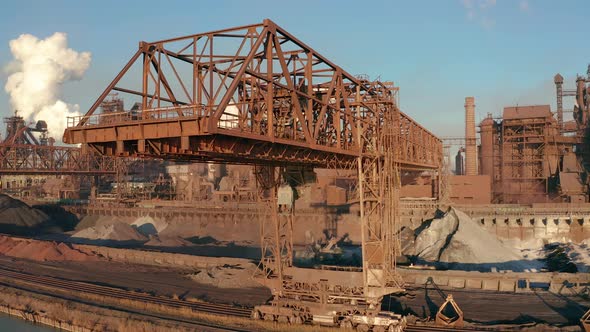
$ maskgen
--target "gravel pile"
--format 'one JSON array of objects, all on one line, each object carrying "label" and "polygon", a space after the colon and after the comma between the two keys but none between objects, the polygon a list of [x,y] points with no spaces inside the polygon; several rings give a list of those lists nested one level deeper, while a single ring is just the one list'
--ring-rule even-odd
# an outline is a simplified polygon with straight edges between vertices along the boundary
[{"label": "gravel pile", "polygon": [[256,267],[254,264],[244,264],[228,265],[212,267],[208,269],[204,269],[192,274],[187,275],[187,277],[196,282],[222,288],[247,288],[260,287],[260,284],[254,281],[252,277]]},{"label": "gravel pile", "polygon": [[49,220],[49,217],[41,211],[33,208],[19,200],[18,200],[6,195],[0,194],[0,225],[7,225],[19,227],[32,228],[37,227]]},{"label": "gravel pile", "polygon": [[142,242],[147,241],[147,237],[140,233],[131,225],[121,222],[108,225],[102,225],[90,227],[76,232],[70,237],[73,239],[101,240],[120,241],[140,241]]}]

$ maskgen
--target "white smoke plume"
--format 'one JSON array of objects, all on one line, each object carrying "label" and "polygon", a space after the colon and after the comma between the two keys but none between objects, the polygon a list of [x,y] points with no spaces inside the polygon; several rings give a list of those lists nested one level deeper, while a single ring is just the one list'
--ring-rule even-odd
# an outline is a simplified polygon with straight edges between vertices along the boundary
[{"label": "white smoke plume", "polygon": [[9,43],[14,60],[5,67],[10,74],[4,89],[10,96],[11,106],[27,121],[34,121],[43,120],[47,122],[50,136],[54,137],[57,141],[61,141],[66,125],[66,117],[80,115],[78,105],[68,104],[61,100],[62,85],[67,81],[80,80],[90,65],[91,56],[89,52],[78,52],[68,47],[66,33],[57,32],[43,40],[29,34],[23,34]]}]

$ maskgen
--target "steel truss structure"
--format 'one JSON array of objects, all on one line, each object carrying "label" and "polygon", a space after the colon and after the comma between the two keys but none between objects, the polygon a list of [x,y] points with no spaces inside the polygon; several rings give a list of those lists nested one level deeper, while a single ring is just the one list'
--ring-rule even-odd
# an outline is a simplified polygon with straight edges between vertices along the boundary
[{"label": "steel truss structure", "polygon": [[495,166],[501,176],[502,186],[502,199],[506,202],[518,202],[521,196],[534,197],[539,201],[548,200],[549,191],[549,177],[554,175],[552,169],[557,168],[560,154],[569,149],[576,143],[577,137],[558,136],[559,130],[550,116],[524,119],[504,119],[501,125],[499,148],[499,162],[495,160]]},{"label": "steel truss structure", "polygon": [[[139,49],[84,116],[69,119],[63,142],[85,144],[103,155],[152,157],[181,160],[203,160],[257,165],[256,172],[260,199],[267,205],[269,218],[261,218],[262,261],[259,275],[271,289],[277,304],[294,308],[296,301],[304,300],[323,304],[366,304],[366,308],[377,309],[383,295],[402,290],[403,283],[395,271],[395,258],[400,249],[396,233],[398,215],[399,169],[440,169],[442,162],[442,144],[439,139],[398,109],[397,89],[391,82],[374,82],[351,75],[271,21],[265,19],[262,23],[148,43],[140,42]],[[292,208],[278,206],[277,187],[286,182],[283,167],[358,169],[363,257],[362,281],[358,287],[337,285],[340,280],[320,281],[297,281],[292,275]],[[104,99],[115,91],[125,98],[131,98],[141,106],[132,111],[95,114]],[[134,66],[142,74],[134,77]]]},{"label": "steel truss structure", "polygon": [[47,145],[18,144],[1,143],[0,146],[0,174],[5,175],[98,175],[116,174],[117,160],[115,158],[94,153],[85,153],[78,147],[51,146]]},{"label": "steel truss structure", "polygon": [[[88,144],[103,154],[166,156],[178,158],[215,160],[237,162],[290,164],[343,167],[361,153],[357,124],[357,119],[363,128],[370,117],[377,116],[365,105],[355,105],[356,86],[361,84],[359,80],[334,64],[268,19],[261,24],[252,25],[149,43],[141,42],[139,49],[84,116],[69,118],[63,142]],[[400,132],[399,161],[409,166],[429,168],[438,161],[440,142],[436,137],[400,111]],[[141,110],[134,112],[94,114],[105,98],[116,90],[122,96],[136,96],[141,104]],[[133,83],[131,67],[141,66],[141,81]],[[366,110],[358,114],[353,111],[357,106]],[[123,87],[125,83],[142,88]],[[361,93],[368,91],[363,87]]]},{"label": "steel truss structure", "polygon": [[547,193],[547,178],[543,169],[545,150],[545,137],[549,134],[544,131],[550,126],[545,118],[513,121],[515,120],[504,120],[502,123],[502,154],[501,154],[503,169],[502,179],[505,186],[517,186],[519,190],[503,190],[505,196],[513,192],[529,194]]},{"label": "steel truss structure", "polygon": [[[279,187],[286,179],[286,175],[283,170],[273,166],[256,166],[255,171],[256,176],[259,202],[263,203],[266,209],[267,215],[262,217],[260,228],[261,261],[255,277],[273,288],[276,292],[281,293],[284,282],[284,270],[292,266],[293,258],[292,232],[294,207],[292,203],[279,205],[277,197]],[[267,280],[273,280],[273,285],[265,281]]]}]

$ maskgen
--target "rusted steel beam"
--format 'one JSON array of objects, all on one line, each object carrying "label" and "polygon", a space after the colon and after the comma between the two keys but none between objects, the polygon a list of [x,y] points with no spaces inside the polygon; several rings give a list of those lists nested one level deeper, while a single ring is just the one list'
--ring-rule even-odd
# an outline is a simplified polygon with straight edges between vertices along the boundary
[{"label": "rusted steel beam", "polygon": [[115,168],[116,162],[113,157],[106,156],[90,153],[83,153],[81,148],[71,147],[36,145],[0,144],[0,174],[25,174],[29,175],[40,174],[64,175],[73,174],[96,175],[115,174]]},{"label": "rusted steel beam", "polygon": [[107,86],[103,92],[95,102],[90,108],[86,114],[84,118],[80,119],[79,125],[83,125],[85,122],[85,118],[92,115],[102,102],[111,92],[111,91],[125,74],[126,74],[130,67],[132,66],[142,53],[141,47],[131,58],[126,64],[123,69],[119,72],[113,81]]},{"label": "rusted steel beam", "polygon": [[[347,160],[352,156],[380,153],[364,146],[357,133],[359,129],[377,138],[385,113],[390,112],[398,114],[396,157],[402,168],[416,168],[437,169],[442,161],[442,144],[439,139],[398,109],[396,88],[389,82],[370,81],[354,77],[268,19],[262,23],[148,43],[142,42],[137,53],[94,104],[85,117],[69,119],[64,141],[70,143],[83,143],[91,145],[104,153],[122,156],[169,153],[189,159],[209,153],[205,147],[191,143],[204,140],[198,136],[246,139],[252,144],[262,143],[270,150],[298,151],[302,149],[337,155],[337,159]],[[111,90],[121,92],[133,98],[141,97],[142,109],[132,114],[93,114]],[[119,86],[120,82],[134,62],[139,62],[139,55],[143,55],[142,86]],[[283,154],[272,162],[292,164],[296,155]],[[247,163],[265,163],[269,158],[257,159],[244,156]],[[139,139],[148,141],[140,145],[147,146],[149,151],[138,151]],[[237,155],[225,150],[226,157],[235,160]],[[185,147],[178,146],[181,136]],[[357,86],[361,97],[356,99]],[[303,159],[298,164],[309,162]]]}]

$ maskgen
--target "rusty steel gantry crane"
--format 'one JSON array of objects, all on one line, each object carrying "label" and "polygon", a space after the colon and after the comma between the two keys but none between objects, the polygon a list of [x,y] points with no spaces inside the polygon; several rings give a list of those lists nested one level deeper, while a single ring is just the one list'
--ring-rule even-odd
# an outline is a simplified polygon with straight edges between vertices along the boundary
[{"label": "rusty steel gantry crane", "polygon": [[[378,310],[383,296],[403,290],[403,283],[396,271],[395,258],[400,251],[397,236],[399,169],[440,169],[442,161],[442,144],[439,139],[398,109],[397,88],[390,82],[374,82],[351,75],[268,19],[262,23],[153,42],[140,42],[138,50],[84,116],[69,118],[63,142],[84,144],[105,155],[227,162],[255,165],[260,200],[266,203],[268,218],[261,218],[261,262],[258,277],[274,294],[275,319],[299,322],[309,318],[310,310],[326,312],[328,306],[344,313]],[[308,170],[314,167],[356,169],[359,176],[358,187],[362,237],[363,269],[355,272],[338,268],[319,270],[300,269],[293,266],[292,230],[294,207],[277,202],[277,188],[287,182],[287,176],[293,169]],[[94,114],[103,100],[114,91],[127,98],[134,98],[139,107],[131,111]],[[139,67],[141,77],[133,77],[133,67]]]},{"label": "rusty steel gantry crane", "polygon": [[[92,176],[116,174],[117,164],[121,163],[115,158],[85,151],[78,147],[54,145],[54,139],[47,136],[47,124],[43,121],[38,121],[35,126],[28,125],[24,119],[15,112],[15,115],[4,119],[6,126],[6,138],[0,142],[0,175],[73,175]],[[39,133],[39,139],[32,133]]]}]

